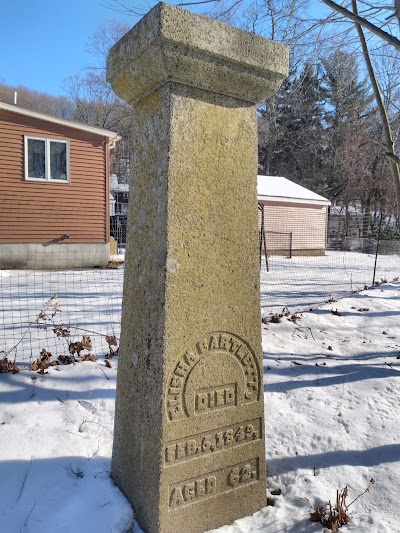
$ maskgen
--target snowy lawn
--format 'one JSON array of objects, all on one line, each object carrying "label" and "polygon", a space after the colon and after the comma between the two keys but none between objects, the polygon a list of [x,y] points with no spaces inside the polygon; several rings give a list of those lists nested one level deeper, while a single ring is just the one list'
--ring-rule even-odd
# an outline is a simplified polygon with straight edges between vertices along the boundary
[{"label": "snowy lawn", "polygon": [[[269,256],[269,272],[266,271],[265,258],[262,256],[261,271],[261,307],[263,316],[273,312],[281,311],[284,306],[288,307],[291,311],[304,310],[318,306],[333,297],[343,297],[356,291],[372,286],[375,261],[375,255],[371,254],[343,251],[327,251],[325,256],[287,258],[280,256]],[[378,255],[376,267],[375,281],[385,280],[389,282],[400,275],[400,255]]]},{"label": "snowy lawn", "polygon": [[[349,509],[351,522],[340,531],[371,533],[394,533],[400,531],[400,434],[397,417],[400,401],[400,283],[391,283],[333,303],[311,313],[305,313],[293,322],[284,316],[279,324],[263,324],[266,436],[269,492],[278,490],[282,493],[271,497],[276,505],[267,507],[256,514],[219,529],[218,533],[305,533],[322,532],[322,525],[308,521],[310,508],[304,497],[314,505],[336,498],[336,490],[348,486],[350,502],[366,489],[372,478],[375,482],[371,490],[356,501]],[[24,369],[19,374],[0,374],[0,531],[7,533],[122,533],[130,530],[132,512],[128,503],[109,478],[112,444],[115,384],[117,358],[113,357],[112,368],[106,367],[103,357],[96,361],[49,368],[48,374],[42,376]]]}]

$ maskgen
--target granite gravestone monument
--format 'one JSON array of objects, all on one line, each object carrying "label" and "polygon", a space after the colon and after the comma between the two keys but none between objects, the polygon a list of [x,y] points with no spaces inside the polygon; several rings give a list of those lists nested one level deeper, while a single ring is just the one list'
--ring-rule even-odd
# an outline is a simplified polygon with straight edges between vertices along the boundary
[{"label": "granite gravestone monument", "polygon": [[257,168],[256,104],[275,93],[288,71],[288,50],[285,46],[161,2],[113,47],[108,58],[107,75],[117,95],[134,105],[133,185],[131,189],[128,224],[128,248],[125,271],[112,472],[113,479],[133,505],[140,524],[147,533],[195,533],[212,529],[254,512],[266,505],[266,478],[264,436],[263,374],[261,344],[256,182]]}]

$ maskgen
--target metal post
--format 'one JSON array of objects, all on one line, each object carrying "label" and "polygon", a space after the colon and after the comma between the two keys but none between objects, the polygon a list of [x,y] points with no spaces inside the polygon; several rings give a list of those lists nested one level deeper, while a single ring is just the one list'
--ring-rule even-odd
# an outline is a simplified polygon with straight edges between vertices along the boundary
[{"label": "metal post", "polygon": [[382,214],[381,212],[380,219],[380,220],[378,228],[377,242],[375,256],[374,268],[373,277],[372,287],[376,286],[375,285],[375,279],[376,271],[377,259],[379,251],[380,236],[381,232],[382,218]]},{"label": "metal post", "polygon": [[262,204],[258,204],[258,208],[261,212],[261,224],[259,232],[259,251],[260,263],[260,267],[261,269],[262,255],[262,244],[263,234],[264,214],[264,209]]},{"label": "metal post", "polygon": [[262,232],[262,236],[264,244],[264,251],[266,267],[266,271],[269,272],[269,266],[267,250],[266,240],[265,231],[264,227],[263,226]]}]

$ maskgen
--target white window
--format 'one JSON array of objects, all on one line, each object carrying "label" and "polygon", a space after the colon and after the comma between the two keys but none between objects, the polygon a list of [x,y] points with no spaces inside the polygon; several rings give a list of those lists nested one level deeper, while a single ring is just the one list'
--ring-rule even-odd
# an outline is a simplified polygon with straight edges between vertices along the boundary
[{"label": "white window", "polygon": [[69,146],[68,142],[63,140],[31,137],[25,136],[25,180],[47,181],[65,183],[69,183]]}]

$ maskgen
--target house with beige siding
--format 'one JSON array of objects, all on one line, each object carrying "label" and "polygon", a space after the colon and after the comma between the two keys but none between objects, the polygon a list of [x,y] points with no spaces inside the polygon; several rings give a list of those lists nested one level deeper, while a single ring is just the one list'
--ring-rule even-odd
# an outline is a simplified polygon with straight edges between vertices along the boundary
[{"label": "house with beige siding", "polygon": [[282,255],[290,257],[294,255],[324,255],[326,248],[328,207],[330,206],[330,201],[323,197],[283,177],[271,176],[258,176],[257,181],[259,212],[259,234],[264,238],[262,252],[268,255]]},{"label": "house with beige siding", "polygon": [[0,102],[0,268],[60,268],[102,266],[109,261],[109,218],[110,212],[109,165],[110,151],[119,139],[115,132]]}]

